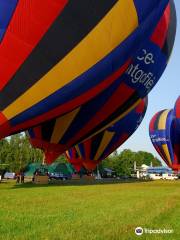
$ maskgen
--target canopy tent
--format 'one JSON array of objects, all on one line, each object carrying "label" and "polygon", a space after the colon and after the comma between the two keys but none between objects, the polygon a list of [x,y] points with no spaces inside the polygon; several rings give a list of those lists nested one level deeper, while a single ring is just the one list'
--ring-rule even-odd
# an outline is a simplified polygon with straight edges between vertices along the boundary
[{"label": "canopy tent", "polygon": [[42,168],[42,166],[43,166],[47,169],[49,173],[58,173],[60,172],[67,175],[72,175],[74,171],[73,166],[72,168],[71,164],[67,163],[53,163],[53,164],[46,166],[48,165],[43,165],[40,163],[32,163],[28,165],[27,165],[25,169],[25,176],[33,176],[34,172],[38,169]]}]

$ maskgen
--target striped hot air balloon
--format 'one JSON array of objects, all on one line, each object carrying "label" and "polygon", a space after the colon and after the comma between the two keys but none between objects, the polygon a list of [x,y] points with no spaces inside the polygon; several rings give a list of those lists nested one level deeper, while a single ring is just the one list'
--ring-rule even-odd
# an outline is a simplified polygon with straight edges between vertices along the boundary
[{"label": "striped hot air balloon", "polygon": [[[47,144],[50,152],[55,155],[54,151],[58,155],[78,143],[100,131],[102,131],[116,122],[125,116],[141,101],[141,97],[143,97],[142,91],[136,92],[132,86],[128,85],[129,77],[132,81],[131,75],[135,74],[136,77],[144,72],[141,70],[136,71],[137,66],[142,66],[142,61],[147,62],[146,67],[150,67],[152,64],[159,72],[160,65],[150,63],[150,58],[152,61],[152,55],[150,54],[143,60],[142,54],[146,49],[141,49],[137,58],[134,59],[126,72],[116,79],[116,74],[107,79],[112,82],[109,87],[108,87],[92,99],[72,111],[65,114],[64,115],[45,122],[29,130],[29,132],[31,139],[31,143],[36,147],[47,149]],[[151,44],[157,49],[159,49],[157,57],[160,60],[159,56],[165,56],[168,60],[172,47],[172,36],[174,36],[174,26],[175,22],[174,17],[174,9],[171,1],[171,4],[166,9],[158,25],[151,36]],[[167,32],[163,35],[161,31],[163,25],[167,26]],[[136,85],[137,89],[142,89],[142,82]],[[144,78],[148,78],[148,74],[143,73]],[[161,49],[157,46],[161,46]]]},{"label": "striped hot air balloon", "polygon": [[[33,147],[39,148],[43,150],[45,154],[45,159],[46,163],[52,163],[60,154],[64,153],[65,150],[68,149],[68,143],[66,144],[61,144],[61,142],[57,142],[61,139],[62,130],[61,132],[62,124],[62,123],[59,118],[58,119],[54,119],[39,126],[32,128],[27,131],[27,134],[29,137],[30,142]],[[113,128],[112,126],[108,128],[110,132],[111,132],[111,129],[115,129],[115,130],[112,130],[116,132],[116,130],[116,128],[125,130],[126,135],[118,140],[117,145],[118,146],[124,141],[133,133],[136,128],[138,124],[142,119],[144,115],[145,111],[147,107],[147,100],[141,100],[137,107],[134,107],[130,112],[126,112],[126,115],[121,114],[120,117],[117,117],[118,121],[118,123],[115,119],[116,122]],[[100,127],[98,130],[97,128],[96,135],[98,132],[102,135],[101,131],[106,132],[106,128],[101,129]],[[117,132],[113,143],[114,145],[113,150],[115,150],[115,146],[116,141],[118,138],[118,134]],[[76,131],[78,130],[79,124],[78,119],[76,125],[77,130]],[[75,154],[76,151],[72,151],[72,155]],[[84,113],[88,114],[90,112],[88,111]],[[127,122],[129,122],[129,126],[126,125]],[[111,116],[111,121],[113,118],[113,116]],[[95,134],[92,134],[92,136],[95,135]],[[113,132],[113,136],[115,133]],[[120,127],[122,126],[123,128]]]},{"label": "striped hot air balloon", "polygon": [[175,104],[174,110],[175,118],[174,130],[173,134],[175,137],[173,139],[173,145],[175,150],[174,151],[174,155],[175,161],[174,165],[177,164],[177,168],[180,169],[180,96],[179,96]]},{"label": "striped hot air balloon", "polygon": [[[61,123],[61,134],[57,142],[68,147],[73,145],[91,135],[99,129],[113,124],[110,118],[124,114],[139,102],[152,89],[159,79],[165,68],[173,46],[176,26],[176,16],[173,0],[106,0],[102,1],[90,0],[69,1],[65,0],[38,0],[0,0],[0,18],[1,22],[0,45],[0,138],[32,127],[55,118]],[[80,128],[76,128],[76,118]]]},{"label": "striped hot air balloon", "polygon": [[66,152],[66,155],[69,162],[73,164],[77,161],[78,164],[81,158],[82,163],[86,169],[91,171],[95,169],[99,162],[106,158],[108,156],[126,141],[134,132],[140,124],[145,114],[147,107],[147,99],[143,99],[139,104],[139,105],[123,118],[110,127],[105,130],[100,132],[92,137],[80,143]]},{"label": "striped hot air balloon", "polygon": [[150,133],[150,137],[153,145],[166,164],[170,167],[175,170],[179,170],[180,168],[180,135],[177,127],[175,114],[173,109],[171,110],[163,110],[155,114],[150,123],[149,131]]},{"label": "striped hot air balloon", "polygon": [[180,134],[180,96],[179,96],[175,104],[174,110],[175,114],[176,121],[177,127],[177,128]]}]

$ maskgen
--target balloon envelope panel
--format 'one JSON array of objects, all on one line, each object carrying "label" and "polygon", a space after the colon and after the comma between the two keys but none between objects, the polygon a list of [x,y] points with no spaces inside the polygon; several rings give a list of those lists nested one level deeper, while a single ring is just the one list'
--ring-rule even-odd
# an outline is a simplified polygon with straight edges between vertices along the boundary
[{"label": "balloon envelope panel", "polygon": [[[175,34],[175,28],[176,22],[173,1],[164,0],[148,1],[142,5],[142,1],[123,0],[89,1],[65,1],[56,1],[44,0],[43,4],[39,1],[18,1],[18,2],[0,45],[0,66],[1,70],[0,77],[1,81],[0,86],[0,131],[1,137],[23,130],[56,117],[68,118],[80,111],[84,111],[84,103],[88,104],[103,93],[114,86],[113,96],[108,104],[113,104],[114,108],[108,113],[108,117],[115,112],[119,116],[119,111],[124,112],[149,92],[159,79],[165,68],[171,51]],[[83,140],[85,136],[91,135],[95,125],[101,124],[105,119],[100,119],[98,123],[90,124],[92,128],[86,126],[73,140],[70,145],[77,143],[79,139]],[[22,24],[21,29],[18,28],[19,20]],[[83,126],[84,120],[78,122]],[[69,127],[72,118],[65,128]],[[96,108],[94,114],[100,110]],[[42,8],[41,14],[37,11]],[[48,11],[51,6],[52,11]]]},{"label": "balloon envelope panel", "polygon": [[0,24],[1,22],[0,29],[0,42],[2,41],[4,34],[5,34],[8,27],[8,25],[11,20],[13,14],[15,10],[18,0],[5,0],[3,1],[4,0],[0,1]]}]

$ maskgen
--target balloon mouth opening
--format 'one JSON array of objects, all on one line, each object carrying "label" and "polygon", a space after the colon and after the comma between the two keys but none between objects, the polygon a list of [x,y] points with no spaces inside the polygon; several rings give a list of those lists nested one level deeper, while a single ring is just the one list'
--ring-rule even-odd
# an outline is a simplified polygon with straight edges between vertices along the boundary
[{"label": "balloon mouth opening", "polygon": [[176,165],[172,165],[169,167],[173,169],[172,170],[176,171],[180,171],[180,164],[174,164]]},{"label": "balloon mouth opening", "polygon": [[60,153],[58,152],[52,151],[48,151],[48,150],[44,152],[44,157],[43,162],[49,165],[53,163],[60,155]]},{"label": "balloon mouth opening", "polygon": [[83,165],[88,171],[92,171],[95,170],[98,164],[98,162],[88,161],[83,161]]}]

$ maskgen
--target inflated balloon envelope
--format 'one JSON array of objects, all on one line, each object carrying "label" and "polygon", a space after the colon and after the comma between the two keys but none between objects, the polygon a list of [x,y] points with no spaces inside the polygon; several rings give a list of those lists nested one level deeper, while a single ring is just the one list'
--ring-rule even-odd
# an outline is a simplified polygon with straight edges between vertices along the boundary
[{"label": "inflated balloon envelope", "polygon": [[[93,168],[97,165],[100,160],[106,157],[113,151],[123,143],[134,132],[141,122],[144,116],[147,106],[147,99],[144,99],[124,117],[112,126],[106,129],[88,140],[84,141],[83,143],[76,146],[67,151],[66,152],[66,156],[68,160],[74,167],[77,171],[81,170],[82,164],[89,170]],[[57,159],[59,155],[62,154],[62,146],[58,143],[53,143],[54,138],[57,134],[61,134],[61,131],[58,131],[58,125],[53,123],[54,120],[42,125],[31,129],[26,133],[29,137],[30,142],[33,147],[39,148],[43,150],[45,158],[44,159],[46,163],[50,164]],[[80,148],[84,147],[89,149],[94,148],[94,145],[91,146],[92,141],[96,143],[96,145],[101,144],[97,150],[96,156],[93,157],[94,161],[92,161],[92,158],[87,154],[91,152],[86,152],[87,156],[82,158],[84,151],[80,155]],[[85,162],[83,163],[82,159],[85,159]],[[98,160],[97,157],[98,153],[99,155]]]},{"label": "inflated balloon envelope", "polygon": [[174,112],[176,120],[177,128],[179,132],[180,135],[180,96],[179,96],[175,104],[174,108]]},{"label": "inflated balloon envelope", "polygon": [[[172,142],[174,150],[174,158],[173,167],[176,169],[180,170],[180,96],[179,96],[176,101],[174,108],[174,115],[175,119],[173,124],[172,137]],[[177,166],[174,165],[177,164]]]},{"label": "inflated balloon envelope", "polygon": [[[47,150],[52,153],[52,161],[54,157],[53,156],[57,151],[57,155],[62,153],[76,144],[112,125],[125,116],[141,101],[140,94],[146,95],[149,90],[142,84],[138,83],[134,85],[134,88],[129,86],[132,79],[132,75],[134,74],[136,79],[137,74],[142,74],[142,70],[140,70],[135,74],[135,71],[137,64],[134,62],[138,61],[138,66],[148,65],[150,69],[156,66],[155,70],[158,72],[160,68],[161,64],[157,65],[156,61],[160,60],[159,56],[168,59],[171,51],[173,42],[170,36],[174,36],[174,31],[166,30],[163,35],[160,31],[164,25],[169,27],[169,15],[173,19],[169,14],[170,8],[168,6],[156,29],[151,37],[151,41],[154,41],[162,47],[162,50],[152,42],[150,43],[158,49],[155,53],[158,53],[156,58],[150,53],[144,56],[145,49],[140,51],[136,58],[132,62],[127,71],[120,77],[114,80],[111,85],[91,100],[69,113],[41,124],[29,130],[32,145],[39,148]],[[170,25],[173,25],[174,21],[170,21]],[[150,64],[150,60],[155,62]]]},{"label": "inflated balloon envelope", "polygon": [[[4,30],[0,46],[0,89],[0,134],[1,138],[39,124],[56,117],[61,125],[61,139],[56,139],[55,143],[60,142],[63,151],[78,142],[93,134],[98,130],[111,125],[117,120],[114,116],[124,115],[129,111],[152,89],[159,79],[165,68],[174,42],[176,20],[173,1],[163,0],[145,1],[135,0],[77,1],[54,1],[44,0],[43,4],[39,1],[14,1],[14,13],[12,6],[5,16],[9,15],[9,26]],[[90,106],[92,111],[88,115],[88,120],[84,114]],[[72,138],[73,125],[76,131]],[[81,128],[76,128],[77,121]],[[22,25],[19,29],[19,21]]]},{"label": "inflated balloon envelope", "polygon": [[117,122],[112,126],[77,145],[66,152],[66,156],[68,161],[74,165],[74,163],[79,162],[81,158],[82,163],[86,169],[91,171],[95,169],[98,164],[99,163],[108,156],[126,141],[135,131],[139,126],[143,119],[147,108],[147,99],[144,99],[128,114],[123,118]]},{"label": "inflated balloon envelope", "polygon": [[164,110],[155,114],[153,118],[151,120],[149,128],[150,136],[153,145],[166,164],[170,167],[175,170],[180,170],[180,129],[178,129],[178,126],[176,120],[176,116],[174,110]]}]

